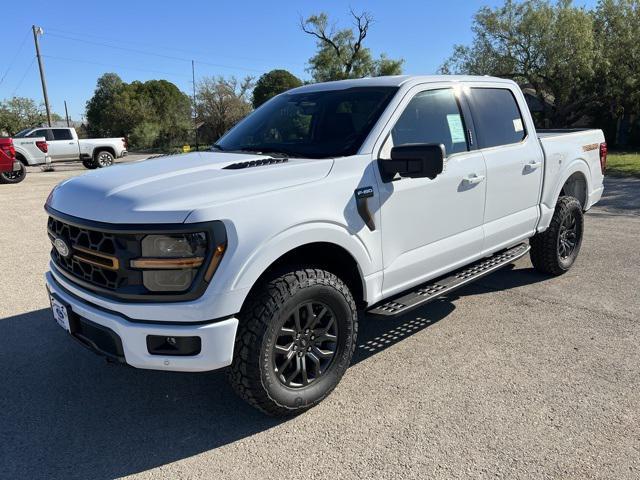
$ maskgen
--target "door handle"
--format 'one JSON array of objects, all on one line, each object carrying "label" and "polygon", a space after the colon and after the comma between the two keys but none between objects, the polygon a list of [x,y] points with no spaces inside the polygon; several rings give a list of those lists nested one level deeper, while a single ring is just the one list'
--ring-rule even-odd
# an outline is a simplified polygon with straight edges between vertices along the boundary
[{"label": "door handle", "polygon": [[472,185],[481,183],[485,178],[485,176],[483,175],[472,174],[463,179],[463,183],[468,185]]},{"label": "door handle", "polygon": [[540,161],[533,161],[527,164],[526,163],[526,168],[530,170],[534,170],[542,166],[542,162]]},{"label": "door handle", "polygon": [[69,142],[70,145],[74,145],[76,143],[72,141],[73,142]]}]

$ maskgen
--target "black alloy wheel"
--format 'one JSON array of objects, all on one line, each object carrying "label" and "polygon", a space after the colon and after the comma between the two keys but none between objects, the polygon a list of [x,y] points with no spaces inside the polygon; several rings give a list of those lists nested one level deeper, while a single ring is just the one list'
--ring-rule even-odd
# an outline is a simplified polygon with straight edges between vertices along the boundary
[{"label": "black alloy wheel", "polygon": [[302,388],[319,379],[330,367],[336,355],[337,349],[338,326],[335,320],[335,315],[328,305],[318,301],[310,301],[296,305],[280,329],[273,350],[273,359],[274,373],[282,384],[290,388]]}]

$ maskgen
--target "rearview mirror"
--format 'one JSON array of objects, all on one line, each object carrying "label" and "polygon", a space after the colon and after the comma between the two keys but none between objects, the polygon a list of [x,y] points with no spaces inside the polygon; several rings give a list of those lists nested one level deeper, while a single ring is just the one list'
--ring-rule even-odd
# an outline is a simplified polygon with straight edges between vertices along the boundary
[{"label": "rearview mirror", "polygon": [[386,160],[380,159],[378,163],[384,181],[391,181],[398,173],[401,177],[416,178],[428,178],[433,179],[443,171],[445,152],[445,147],[441,144],[408,144],[394,147],[391,150],[391,160]]}]

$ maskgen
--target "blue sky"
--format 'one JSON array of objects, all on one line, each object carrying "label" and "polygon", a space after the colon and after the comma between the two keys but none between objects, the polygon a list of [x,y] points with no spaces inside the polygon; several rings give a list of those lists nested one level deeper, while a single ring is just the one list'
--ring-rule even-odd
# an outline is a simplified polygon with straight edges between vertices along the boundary
[{"label": "blue sky", "polygon": [[[349,24],[348,9],[369,11],[376,19],[366,43],[375,53],[386,52],[391,58],[405,58],[404,73],[432,74],[450,53],[454,44],[470,42],[472,15],[483,5],[496,6],[503,1],[450,0],[446,1],[404,0],[299,1],[213,0],[170,2],[144,0],[78,1],[27,0],[3,5],[2,47],[4,59],[0,65],[0,100],[16,95],[42,99],[31,31],[32,23],[41,26],[45,32],[41,40],[51,106],[56,113],[64,114],[63,100],[67,100],[72,118],[81,119],[87,99],[92,96],[97,77],[106,72],[116,72],[126,81],[166,78],[187,93],[191,91],[191,59],[196,60],[196,78],[214,75],[257,76],[274,68],[285,68],[302,78],[309,78],[305,64],[315,51],[315,40],[299,31],[298,18],[325,10],[340,26]],[[596,0],[580,0],[576,4],[592,6]]]}]

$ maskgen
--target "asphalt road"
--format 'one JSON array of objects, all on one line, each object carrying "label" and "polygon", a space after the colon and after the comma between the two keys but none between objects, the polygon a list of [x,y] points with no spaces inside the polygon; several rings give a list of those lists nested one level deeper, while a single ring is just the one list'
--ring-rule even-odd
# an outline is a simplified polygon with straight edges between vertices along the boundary
[{"label": "asphalt road", "polygon": [[227,479],[350,478],[395,479],[458,478],[573,478],[640,479],[640,180],[607,179],[607,198],[586,217],[586,234],[578,262],[569,273],[557,279],[535,274],[527,258],[444,299],[396,319],[363,318],[355,361],[334,393],[318,407],[292,420],[268,419],[236,399],[224,380],[224,373],[184,374],[143,371],[109,365],[70,340],[50,318],[43,280],[49,249],[42,206],[53,184],[83,170],[72,165],[50,173],[32,171],[23,184],[0,188],[0,478],[203,478]]}]

